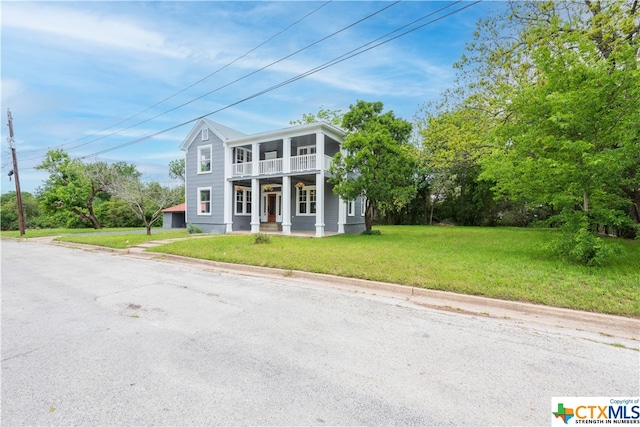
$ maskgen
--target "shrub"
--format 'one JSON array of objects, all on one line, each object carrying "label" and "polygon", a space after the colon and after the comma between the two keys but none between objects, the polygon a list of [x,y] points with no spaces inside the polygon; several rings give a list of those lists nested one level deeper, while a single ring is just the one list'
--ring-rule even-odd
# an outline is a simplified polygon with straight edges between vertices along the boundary
[{"label": "shrub", "polygon": [[564,223],[562,227],[563,233],[562,237],[552,242],[550,248],[556,255],[568,259],[569,261],[589,266],[597,266],[605,264],[610,257],[621,252],[621,248],[617,245],[613,244],[609,244],[589,230],[589,223],[586,215],[579,213],[575,213],[572,215],[564,215]]},{"label": "shrub", "polygon": [[363,235],[381,235],[381,231],[379,230],[366,230],[361,233]]},{"label": "shrub", "polygon": [[195,225],[191,224],[189,224],[187,228],[187,232],[190,234],[197,234],[202,233],[202,229],[199,227]]},{"label": "shrub", "polygon": [[263,233],[259,233],[255,235],[254,242],[256,244],[267,244],[271,243],[271,237],[268,235]]}]

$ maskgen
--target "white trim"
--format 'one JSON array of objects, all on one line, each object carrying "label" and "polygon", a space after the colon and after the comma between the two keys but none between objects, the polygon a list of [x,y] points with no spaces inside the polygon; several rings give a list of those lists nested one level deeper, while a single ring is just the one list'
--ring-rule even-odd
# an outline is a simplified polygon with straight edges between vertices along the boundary
[{"label": "white trim", "polygon": [[[197,189],[196,198],[197,208],[196,210],[198,215],[205,216],[212,216],[212,187],[198,187]],[[203,191],[209,191],[208,212],[203,212],[202,208],[206,202],[201,202],[201,195]]]},{"label": "white trim", "polygon": [[205,141],[209,140],[209,128],[203,128],[202,131],[202,140]]},{"label": "white trim", "polygon": [[[316,216],[318,205],[316,186],[305,186],[301,188],[296,187],[296,203],[295,201],[296,209],[296,216]],[[301,204],[300,195],[302,191],[306,191],[305,198],[304,202],[302,202],[305,206],[306,213],[300,213],[300,206]],[[311,205],[312,201],[311,194],[312,196],[311,190],[313,190],[313,194],[315,197],[315,212],[311,213]]]},{"label": "white trim", "polygon": [[366,208],[367,200],[366,196],[360,196],[361,202],[361,211],[360,215],[363,216],[365,216],[366,212]]},{"label": "white trim", "polygon": [[[234,208],[233,207],[235,216],[250,216],[252,212],[248,212],[248,205],[253,210],[251,195],[251,188],[242,186],[234,186],[234,198],[233,202]],[[238,213],[238,202],[239,202],[237,198],[239,194],[242,194],[242,201],[241,199],[242,207],[242,211]],[[241,187],[242,189],[241,191],[237,191],[235,187]]]},{"label": "white trim", "polygon": [[[197,170],[197,174],[203,174],[212,172],[212,155],[213,153],[212,144],[198,146],[197,155],[197,165],[196,163]],[[202,164],[204,160],[203,159],[202,153],[206,148],[209,152],[209,170],[202,170]]]},{"label": "white trim", "polygon": [[[243,147],[234,147],[235,151],[234,154],[233,163],[236,164],[248,163],[252,163],[253,160],[252,151],[251,149]],[[241,151],[242,153],[242,161],[238,163],[238,155]]]},{"label": "white trim", "polygon": [[243,136],[228,139],[226,143],[233,146],[241,145],[254,142],[259,142],[259,143],[272,141],[285,138],[292,138],[310,135],[318,131],[322,132],[340,144],[344,140],[345,134],[344,130],[324,122],[316,122],[316,123],[301,125],[278,130]]},{"label": "white trim", "polygon": [[[297,154],[298,156],[305,155],[316,154],[316,149],[317,151],[316,145],[304,145],[306,146],[301,146],[297,147]],[[307,152],[303,154],[300,152],[304,150],[307,150]]]},{"label": "white trim", "polygon": [[354,217],[355,215],[355,200],[349,200],[347,203],[347,215],[350,217]]}]

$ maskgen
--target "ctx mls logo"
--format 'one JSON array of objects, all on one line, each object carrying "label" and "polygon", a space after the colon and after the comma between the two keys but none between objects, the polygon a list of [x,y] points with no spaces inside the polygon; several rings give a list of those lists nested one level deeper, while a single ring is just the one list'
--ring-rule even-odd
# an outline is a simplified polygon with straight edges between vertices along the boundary
[{"label": "ctx mls logo", "polygon": [[563,403],[558,403],[557,411],[552,414],[557,418],[561,418],[565,424],[568,424],[568,421],[575,416],[573,408],[565,408]]}]

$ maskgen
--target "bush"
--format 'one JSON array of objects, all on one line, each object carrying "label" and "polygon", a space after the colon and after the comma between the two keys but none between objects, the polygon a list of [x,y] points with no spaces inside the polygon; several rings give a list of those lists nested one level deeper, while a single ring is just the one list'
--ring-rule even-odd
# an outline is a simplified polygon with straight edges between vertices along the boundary
[{"label": "bush", "polygon": [[263,233],[259,233],[255,235],[254,242],[256,244],[267,244],[271,243],[271,237],[268,235]]},{"label": "bush", "polygon": [[613,244],[609,244],[589,230],[589,225],[588,218],[583,213],[576,213],[572,215],[564,215],[563,236],[559,239],[551,243],[550,248],[556,255],[568,259],[569,261],[589,266],[597,266],[605,264],[608,259],[612,256],[620,253],[622,249],[617,245]]},{"label": "bush", "polygon": [[202,229],[199,227],[195,225],[191,224],[189,224],[187,228],[187,232],[190,234],[197,234],[202,233]]},{"label": "bush", "polygon": [[361,233],[363,235],[381,235],[381,231],[379,230],[366,230]]}]

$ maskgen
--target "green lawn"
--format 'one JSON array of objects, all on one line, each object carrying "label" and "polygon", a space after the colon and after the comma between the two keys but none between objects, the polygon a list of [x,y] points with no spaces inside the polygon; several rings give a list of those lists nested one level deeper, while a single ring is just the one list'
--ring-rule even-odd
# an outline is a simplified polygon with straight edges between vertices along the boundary
[{"label": "green lawn", "polygon": [[54,240],[87,244],[122,249],[140,244],[152,240],[159,240],[181,238],[186,238],[192,236],[185,230],[176,230],[168,231],[152,230],[152,234],[149,236],[145,234],[125,234],[103,235],[64,235]]},{"label": "green lawn", "polygon": [[476,295],[635,317],[640,317],[640,241],[617,241],[624,251],[607,266],[598,268],[567,264],[552,257],[541,246],[557,232],[553,230],[503,228],[394,226],[383,226],[381,236],[341,235],[321,239],[272,236],[272,243],[256,245],[253,236],[215,236],[176,242],[149,250],[211,260],[331,274]]},{"label": "green lawn", "polygon": [[[85,228],[72,229],[64,228],[52,228],[48,229],[27,229],[23,238],[33,238],[71,234],[79,234],[100,232],[121,231],[128,231],[141,230],[141,228],[105,228],[101,229]],[[5,237],[16,238],[20,237],[19,231],[1,231],[0,236]]]}]

